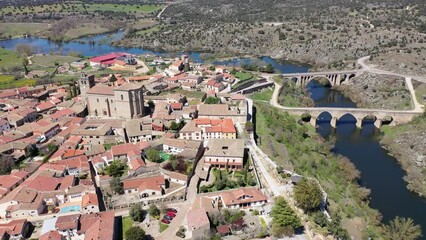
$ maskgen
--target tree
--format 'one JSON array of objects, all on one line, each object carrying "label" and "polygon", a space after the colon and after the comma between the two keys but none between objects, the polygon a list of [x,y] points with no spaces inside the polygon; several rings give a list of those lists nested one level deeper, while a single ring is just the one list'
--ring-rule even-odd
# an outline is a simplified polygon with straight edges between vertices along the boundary
[{"label": "tree", "polygon": [[302,208],[305,212],[310,212],[314,211],[318,209],[321,203],[323,196],[318,184],[315,182],[304,178],[295,186],[294,191],[295,199],[297,203],[298,207]]},{"label": "tree", "polygon": [[146,213],[142,208],[140,204],[136,204],[131,207],[129,214],[132,219],[137,222],[142,222],[144,220]]},{"label": "tree", "polygon": [[23,57],[25,58],[32,55],[34,51],[33,50],[32,46],[28,44],[18,44],[16,47],[17,52]]},{"label": "tree", "polygon": [[124,174],[125,166],[120,160],[114,160],[110,165],[105,168],[106,173],[110,176],[113,177],[119,177],[123,175]]},{"label": "tree", "polygon": [[7,155],[1,154],[0,159],[0,175],[2,175],[9,174],[11,171],[14,164],[14,161],[12,157]]},{"label": "tree", "polygon": [[350,239],[347,231],[341,227],[341,216],[339,215],[335,215],[333,216],[332,217],[332,221],[330,222],[328,222],[327,227],[331,234],[338,239]]},{"label": "tree", "polygon": [[153,109],[155,106],[154,102],[151,100],[150,99],[147,103],[149,107],[149,108]]},{"label": "tree", "polygon": [[397,217],[390,221],[389,224],[384,226],[384,233],[385,239],[394,240],[399,239],[410,240],[414,240],[419,238],[422,237],[422,234],[420,225],[418,225],[414,224],[414,221],[410,218],[405,218],[397,216]]},{"label": "tree", "polygon": [[173,130],[177,131],[178,129],[179,131],[179,125],[174,121],[172,121],[170,125],[170,129]]},{"label": "tree", "polygon": [[251,132],[249,131],[253,131],[254,127],[253,129],[253,123],[249,121],[248,120],[245,124],[245,130]]},{"label": "tree", "polygon": [[[294,230],[302,226],[299,218],[287,203],[283,197],[280,196],[275,198],[275,203],[271,211],[271,215],[273,219],[272,222],[272,235],[279,237],[283,235],[290,236],[294,233]],[[292,227],[293,231],[289,231]]]},{"label": "tree", "polygon": [[162,159],[160,155],[158,150],[154,148],[149,148],[146,152],[147,157],[149,161],[156,162],[161,162]]},{"label": "tree", "polygon": [[142,240],[149,239],[146,236],[145,231],[141,228],[138,226],[132,226],[132,227],[128,229],[125,233],[125,239],[128,240]]},{"label": "tree", "polygon": [[265,72],[268,73],[274,73],[274,68],[271,63],[268,63],[265,68]]},{"label": "tree", "polygon": [[154,217],[159,216],[161,212],[159,208],[155,205],[150,205],[148,211],[149,214]]},{"label": "tree", "polygon": [[124,193],[123,184],[120,178],[118,177],[113,177],[110,181],[110,187],[112,191],[119,194],[123,194]]},{"label": "tree", "polygon": [[215,97],[210,97],[212,96],[208,97],[205,99],[205,104],[218,104],[220,101],[220,99]]},{"label": "tree", "polygon": [[112,83],[116,81],[117,81],[117,79],[115,75],[116,74],[111,74],[111,76],[109,80],[109,82],[113,82]]}]

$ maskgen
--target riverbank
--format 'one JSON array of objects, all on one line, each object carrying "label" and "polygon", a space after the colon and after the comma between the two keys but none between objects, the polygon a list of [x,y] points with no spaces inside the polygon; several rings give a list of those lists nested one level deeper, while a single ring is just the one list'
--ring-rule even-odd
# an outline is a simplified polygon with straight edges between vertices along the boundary
[{"label": "riverbank", "polygon": [[335,86],[334,89],[338,90],[345,96],[351,99],[355,103],[357,107],[362,108],[384,109],[395,110],[409,110],[413,108],[412,99],[410,93],[406,87],[404,78],[384,75],[380,75],[366,72],[346,82],[339,86]]},{"label": "riverbank", "polygon": [[382,129],[383,133],[383,137],[380,142],[382,146],[388,150],[390,154],[394,156],[405,172],[404,180],[407,184],[407,188],[411,191],[425,198],[426,198],[426,114],[421,115],[408,124],[397,126],[392,128],[387,126]]},{"label": "riverbank", "polygon": [[380,223],[380,215],[377,210],[370,208],[368,204],[368,200],[369,190],[361,187],[357,183],[359,173],[351,162],[346,158],[334,155],[330,150],[334,144],[320,137],[315,131],[313,127],[308,124],[299,124],[295,118],[282,111],[271,107],[265,103],[255,102],[256,112],[256,130],[258,137],[259,147],[269,156],[280,165],[287,169],[293,170],[303,175],[316,178],[324,188],[328,195],[329,205],[329,209],[333,217],[340,215],[342,218],[342,225],[350,234],[358,239],[369,237],[377,237],[381,235],[378,226]]}]

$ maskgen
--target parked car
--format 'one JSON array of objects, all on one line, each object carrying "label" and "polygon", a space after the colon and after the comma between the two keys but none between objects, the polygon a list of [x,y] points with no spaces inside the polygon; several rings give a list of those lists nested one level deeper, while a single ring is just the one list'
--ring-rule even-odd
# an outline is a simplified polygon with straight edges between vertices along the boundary
[{"label": "parked car", "polygon": [[168,212],[165,214],[174,218],[176,215],[174,212]]},{"label": "parked car", "polygon": [[173,208],[169,208],[165,210],[167,210],[167,212],[172,212],[177,213],[177,210]]},{"label": "parked car", "polygon": [[163,223],[168,224],[170,223],[170,221],[164,218],[160,221]]},{"label": "parked car", "polygon": [[170,221],[173,219],[174,218],[168,215],[166,215],[162,218]]}]

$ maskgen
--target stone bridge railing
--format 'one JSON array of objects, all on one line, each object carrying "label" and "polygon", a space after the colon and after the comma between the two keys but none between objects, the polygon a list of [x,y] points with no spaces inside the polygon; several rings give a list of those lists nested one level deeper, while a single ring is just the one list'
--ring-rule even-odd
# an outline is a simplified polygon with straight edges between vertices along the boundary
[{"label": "stone bridge railing", "polygon": [[392,110],[370,109],[348,108],[323,108],[319,107],[311,108],[301,108],[279,107],[285,110],[290,114],[295,115],[301,117],[310,117],[310,123],[315,126],[317,122],[318,117],[323,113],[329,113],[331,116],[331,126],[336,127],[336,124],[339,119],[346,115],[352,115],[356,120],[356,126],[360,128],[364,119],[374,119],[374,123],[377,128],[381,127],[383,122],[387,122],[391,125],[395,125],[407,123],[411,121],[414,117],[423,113],[420,111],[410,111]]},{"label": "stone bridge railing", "polygon": [[296,79],[296,85],[302,87],[306,87],[306,86],[309,82],[315,78],[320,77],[326,78],[330,83],[331,86],[337,86],[341,84],[342,82],[347,81],[354,77],[359,75],[363,70],[351,70],[349,71],[343,71],[321,72],[315,72],[299,73],[283,74],[281,75],[285,78],[289,78]]}]

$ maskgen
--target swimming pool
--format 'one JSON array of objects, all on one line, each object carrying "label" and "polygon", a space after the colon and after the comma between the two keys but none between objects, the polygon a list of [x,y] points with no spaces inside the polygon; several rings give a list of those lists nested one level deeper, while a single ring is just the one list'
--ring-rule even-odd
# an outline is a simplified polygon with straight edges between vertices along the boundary
[{"label": "swimming pool", "polygon": [[62,208],[61,207],[60,213],[75,212],[80,211],[80,206],[76,205],[74,206],[66,206]]}]

